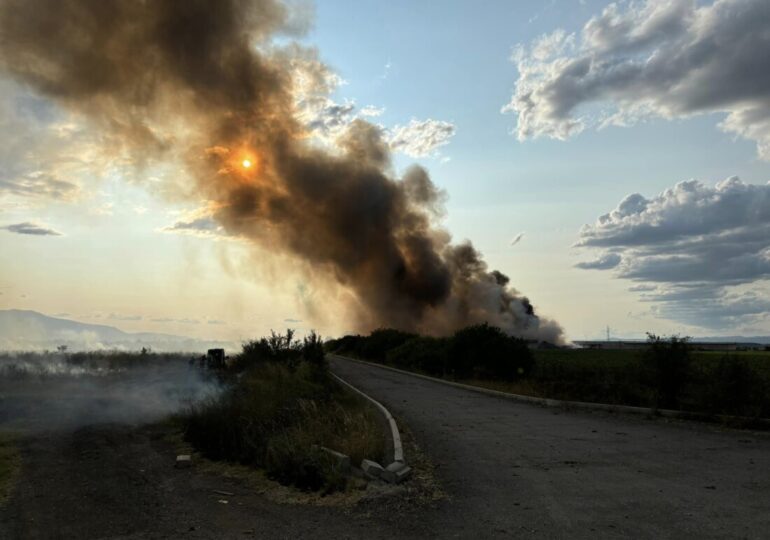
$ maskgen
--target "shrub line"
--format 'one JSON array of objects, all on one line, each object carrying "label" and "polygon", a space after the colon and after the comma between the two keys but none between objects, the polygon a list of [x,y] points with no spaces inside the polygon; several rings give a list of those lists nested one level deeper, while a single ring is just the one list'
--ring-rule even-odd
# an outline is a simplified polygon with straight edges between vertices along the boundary
[{"label": "shrub line", "polygon": [[[330,374],[338,381],[366,399],[375,405],[385,418],[389,426],[390,430],[393,449],[393,462],[398,463],[405,464],[405,461],[402,442],[396,421],[387,408],[378,401],[334,373]],[[333,356],[340,356],[338,355],[330,355]]]},{"label": "shrub line", "polygon": [[660,409],[634,406],[575,401],[568,401],[549,398],[543,398],[510,393],[438,378],[418,373],[360,359],[334,354],[339,358],[420,378],[430,381],[505,399],[550,407],[559,407],[567,409],[574,409],[593,410],[650,416],[658,416],[679,419],[705,421],[714,419],[726,422],[749,422],[760,425],[766,429],[770,429],[770,418],[755,418],[727,415],[716,415],[668,409]]}]

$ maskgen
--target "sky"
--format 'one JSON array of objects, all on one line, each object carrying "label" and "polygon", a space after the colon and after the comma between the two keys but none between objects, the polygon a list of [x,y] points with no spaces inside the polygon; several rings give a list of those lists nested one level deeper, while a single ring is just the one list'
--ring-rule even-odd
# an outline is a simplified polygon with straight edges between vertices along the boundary
[{"label": "sky", "polygon": [[[569,341],[606,336],[641,337],[647,332],[692,335],[770,335],[770,56],[770,5],[761,0],[608,2],[584,1],[447,2],[293,1],[285,30],[254,48],[315,51],[285,61],[296,68],[295,112],[314,144],[333,152],[351,125],[362,119],[374,127],[393,153],[389,174],[402,179],[413,163],[426,168],[446,207],[434,219],[458,242],[470,239],[489,265],[509,276],[511,286],[531,301],[537,314],[558,322]],[[29,309],[82,321],[114,325],[126,330],[175,333],[211,339],[241,340],[285,326],[334,336],[354,329],[344,284],[332,290],[307,278],[308,260],[247,241],[211,215],[211,200],[194,191],[188,170],[175,159],[149,159],[146,165],[106,147],[114,144],[86,109],[46,94],[19,74],[18,59],[5,59],[0,76],[0,309]]]}]

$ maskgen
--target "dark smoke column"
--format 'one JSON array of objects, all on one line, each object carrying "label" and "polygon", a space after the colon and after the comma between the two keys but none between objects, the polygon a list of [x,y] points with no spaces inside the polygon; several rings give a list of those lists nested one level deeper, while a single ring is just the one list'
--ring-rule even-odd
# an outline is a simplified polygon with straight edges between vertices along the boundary
[{"label": "dark smoke column", "polygon": [[529,301],[508,286],[508,277],[489,270],[471,244],[452,245],[449,233],[435,225],[440,209],[440,194],[423,168],[413,167],[400,179],[390,176],[390,153],[377,127],[357,119],[338,143],[338,151],[326,151],[310,145],[305,127],[296,119],[291,54],[302,54],[301,49],[277,50],[269,45],[271,36],[287,28],[287,8],[275,0],[211,0],[0,0],[0,62],[5,72],[87,118],[104,134],[105,152],[124,152],[141,165],[149,160],[184,159],[195,196],[210,200],[215,218],[231,233],[272,251],[285,252],[308,263],[326,279],[332,279],[354,293],[357,316],[350,324],[364,330],[384,326],[444,335],[464,325],[487,321],[516,336],[559,342],[563,331],[556,323],[538,317]]}]

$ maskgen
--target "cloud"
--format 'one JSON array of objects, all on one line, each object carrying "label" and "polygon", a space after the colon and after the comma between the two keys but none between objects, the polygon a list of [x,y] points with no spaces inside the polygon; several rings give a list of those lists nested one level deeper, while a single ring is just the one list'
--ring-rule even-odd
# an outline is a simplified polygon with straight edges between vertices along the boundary
[{"label": "cloud", "polygon": [[[200,319],[182,318],[157,317],[155,318],[151,318],[150,321],[156,323],[167,323],[190,324],[201,324]],[[206,324],[217,325],[223,325],[227,323],[221,320],[213,319],[208,319]],[[139,320],[137,319],[127,319],[130,320]]]},{"label": "cloud", "polygon": [[24,197],[41,197],[50,199],[67,200],[74,198],[79,192],[78,186],[73,183],[60,179],[49,173],[41,171],[34,171],[10,177],[0,177],[0,193],[4,193]]},{"label": "cloud", "polygon": [[738,177],[732,177],[713,186],[709,187],[695,180],[681,182],[650,200],[637,193],[626,197],[615,210],[600,217],[594,225],[586,226],[581,230],[577,246],[621,250],[631,256],[624,256],[623,277],[658,282],[713,282],[739,284],[770,276],[770,184],[760,185],[745,184]]},{"label": "cloud", "polygon": [[300,319],[290,318],[284,319],[284,322],[287,323],[300,323],[304,322]]},{"label": "cloud", "polygon": [[[186,318],[180,319],[174,319],[170,317],[157,317],[150,320],[150,322],[163,323],[168,323],[191,324],[200,324],[201,322],[197,319],[190,319]],[[222,321],[217,321],[216,319],[212,319],[207,322],[210,324],[226,324]]]},{"label": "cloud", "polygon": [[312,111],[313,116],[308,120],[307,125],[308,129],[316,135],[325,136],[333,136],[338,134],[346,128],[355,117],[354,112],[356,108],[355,102],[351,101],[346,101],[342,103],[338,103],[326,97],[323,102],[319,104],[318,108]]},{"label": "cloud", "polygon": [[758,327],[765,327],[770,320],[770,299],[767,298],[766,291],[751,290],[743,291],[717,287],[713,288],[697,285],[692,287],[682,286],[657,294],[646,295],[642,297],[643,301],[655,303],[651,311],[657,316],[723,332],[727,329],[731,329],[749,326]]},{"label": "cloud", "polygon": [[[344,138],[349,129],[358,119],[377,117],[383,114],[386,109],[368,105],[359,110],[354,100],[335,101],[329,96],[346,82],[327,66],[322,63],[314,50],[307,50],[296,47],[289,47],[283,55],[284,61],[292,67],[292,77],[294,84],[294,105],[297,111],[297,118],[315,139],[330,147],[339,147],[339,140]],[[382,132],[382,136],[388,143],[391,150],[403,153],[411,157],[437,156],[437,150],[448,143],[455,133],[455,126],[449,122],[431,119],[422,120],[412,119],[408,124],[391,127],[375,126]],[[385,72],[391,68],[389,61]]]},{"label": "cloud", "polygon": [[361,109],[359,114],[364,117],[377,117],[382,115],[385,111],[385,107],[376,107],[372,105],[368,105]]},{"label": "cloud", "polygon": [[211,237],[224,236],[225,232],[223,227],[213,218],[213,209],[208,207],[204,207],[186,213],[183,217],[172,225],[161,228],[159,232],[182,234],[204,237]]},{"label": "cloud", "polygon": [[438,149],[448,143],[454,135],[456,130],[452,123],[444,121],[430,119],[422,120],[413,119],[406,125],[397,125],[387,133],[386,138],[392,150],[401,152],[411,157],[423,157],[436,155]]},{"label": "cloud", "polygon": [[621,257],[614,253],[607,253],[593,260],[584,262],[577,263],[575,266],[582,269],[590,269],[603,270],[615,268],[621,261]]},{"label": "cloud", "polygon": [[[588,125],[628,125],[646,117],[676,118],[709,113],[725,113],[719,128],[756,142],[760,157],[770,160],[770,48],[770,4],[765,0],[719,0],[701,7],[694,0],[649,0],[643,3],[611,4],[587,22],[577,34],[569,34],[562,30],[543,36],[527,47],[516,47],[512,58],[519,72],[514,94],[502,111],[517,114],[516,134],[520,140],[541,136],[565,139],[580,132]],[[590,107],[603,110],[593,117],[585,111]]]},{"label": "cloud", "polygon": [[25,235],[44,236],[61,236],[61,234],[53,229],[43,225],[31,222],[23,222],[21,223],[13,224],[0,227],[0,229],[6,230],[13,233]]},{"label": "cloud", "polygon": [[116,313],[110,313],[107,318],[110,320],[121,321],[139,321],[144,318],[140,315],[127,315]]},{"label": "cloud", "polygon": [[651,285],[640,284],[629,287],[628,290],[631,292],[649,292],[657,290],[657,286],[655,285]]},{"label": "cloud", "polygon": [[31,202],[36,205],[43,204],[49,201],[73,201],[81,195],[81,185],[103,177],[111,165],[119,162],[119,155],[99,148],[98,142],[106,142],[86,127],[84,122],[75,115],[66,113],[50,101],[34,96],[26,85],[17,84],[5,78],[0,78],[0,133],[3,143],[0,147],[0,199]]},{"label": "cloud", "polygon": [[379,76],[379,80],[382,81],[386,80],[388,78],[393,66],[392,61],[389,59],[384,66],[382,74]]},{"label": "cloud", "polygon": [[524,236],[524,232],[522,232],[518,234],[510,241],[510,246],[514,246],[518,244],[523,238]]},{"label": "cloud", "polygon": [[609,257],[615,264],[605,266],[589,263],[577,266],[581,268],[615,269],[615,276],[636,282],[635,292],[656,292],[642,297],[646,300],[663,303],[658,312],[666,317],[689,321],[737,322],[742,315],[747,321],[760,315],[769,300],[763,283],[770,278],[770,184],[758,185],[743,183],[738,177],[731,177],[711,187],[694,180],[684,181],[650,199],[634,193],[621,201],[616,209],[599,217],[595,224],[584,226],[575,245],[582,248],[602,250],[597,262]]}]

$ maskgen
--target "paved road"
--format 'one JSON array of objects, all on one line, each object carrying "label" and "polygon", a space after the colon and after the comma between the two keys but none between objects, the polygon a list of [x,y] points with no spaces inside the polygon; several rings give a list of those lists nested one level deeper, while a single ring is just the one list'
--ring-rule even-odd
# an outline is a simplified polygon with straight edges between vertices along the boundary
[{"label": "paved road", "polygon": [[437,466],[438,475],[452,499],[427,513],[422,520],[423,529],[437,536],[553,538],[770,538],[770,436],[686,422],[667,422],[606,413],[568,412],[505,400],[334,357],[333,371],[384,403],[396,417],[405,421]]}]

